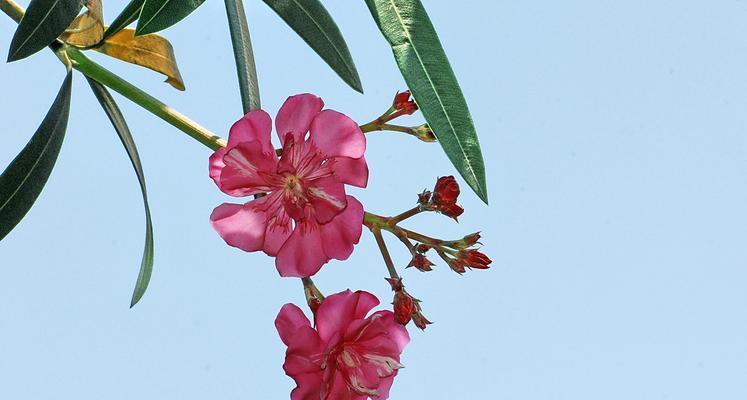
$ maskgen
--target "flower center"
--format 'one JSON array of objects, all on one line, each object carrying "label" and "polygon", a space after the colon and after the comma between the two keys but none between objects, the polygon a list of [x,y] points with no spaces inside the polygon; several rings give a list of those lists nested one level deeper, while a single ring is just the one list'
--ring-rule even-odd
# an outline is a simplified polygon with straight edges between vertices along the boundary
[{"label": "flower center", "polygon": [[301,180],[296,175],[290,174],[285,177],[283,187],[286,193],[288,194],[296,201],[300,199],[305,199],[304,189]]}]

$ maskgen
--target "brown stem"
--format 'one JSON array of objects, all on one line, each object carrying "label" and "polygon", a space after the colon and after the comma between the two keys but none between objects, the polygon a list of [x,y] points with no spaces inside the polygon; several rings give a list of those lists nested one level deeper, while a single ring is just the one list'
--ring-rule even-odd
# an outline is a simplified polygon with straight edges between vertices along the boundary
[{"label": "brown stem", "polygon": [[21,23],[20,22],[24,14],[24,9],[12,0],[0,0],[0,9],[17,23]]},{"label": "brown stem", "polygon": [[388,223],[391,225],[395,225],[406,219],[418,214],[424,210],[418,205],[419,206],[417,206],[398,215],[389,219]]},{"label": "brown stem", "polygon": [[394,279],[398,279],[399,277],[385,242],[381,233],[381,229],[374,227],[371,231],[373,234],[383,257],[391,278]]}]

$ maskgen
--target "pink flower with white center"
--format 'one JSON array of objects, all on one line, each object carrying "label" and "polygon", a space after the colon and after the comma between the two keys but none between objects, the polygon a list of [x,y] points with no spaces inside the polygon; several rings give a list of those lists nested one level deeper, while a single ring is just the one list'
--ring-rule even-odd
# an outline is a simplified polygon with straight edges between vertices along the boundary
[{"label": "pink flower with white center", "polygon": [[409,340],[409,335],[404,327],[396,323],[392,311],[378,311],[366,317],[367,313],[379,304],[378,298],[368,292],[347,290],[330,296],[323,300],[315,315],[315,329],[300,309],[292,304],[285,304],[274,321],[282,341],[288,346],[283,367],[286,373],[295,380],[297,386],[291,393],[291,400],[365,400],[371,398],[379,400],[387,399],[394,379],[402,365],[399,357]]},{"label": "pink flower with white center", "polygon": [[237,197],[264,193],[268,195],[242,204],[223,203],[213,211],[210,218],[213,227],[228,244],[248,252],[261,251],[276,258],[276,267],[281,276],[304,277],[313,275],[330,259],[344,260],[350,256],[361,235],[364,210],[362,206],[353,196],[346,195],[345,184],[363,187],[367,186],[368,170],[364,155],[366,140],[357,123],[345,115],[332,110],[322,110],[324,102],[318,97],[308,93],[289,97],[276,115],[275,125],[282,147],[282,156],[278,157],[271,141],[272,122],[270,116],[263,110],[250,112],[231,127],[227,146],[216,151],[210,158],[210,176],[224,193]]}]

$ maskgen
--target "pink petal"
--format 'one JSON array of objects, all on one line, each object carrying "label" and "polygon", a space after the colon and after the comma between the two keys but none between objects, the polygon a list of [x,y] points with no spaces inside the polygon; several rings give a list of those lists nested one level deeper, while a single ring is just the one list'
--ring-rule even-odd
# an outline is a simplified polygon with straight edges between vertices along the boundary
[{"label": "pink petal", "polygon": [[385,400],[389,398],[390,390],[397,372],[394,373],[394,374],[388,377],[381,379],[377,390],[379,393],[379,397],[375,398],[378,400]]},{"label": "pink petal", "polygon": [[346,208],[347,204],[344,185],[332,177],[327,177],[314,180],[309,183],[308,191],[309,195],[309,200],[314,209],[317,222],[324,224],[331,220]]},{"label": "pink petal", "polygon": [[228,150],[225,146],[215,151],[209,158],[209,175],[214,181],[219,188],[221,187],[220,181],[220,177],[222,170],[225,166],[225,163],[223,162],[223,158]]},{"label": "pink petal", "polygon": [[[275,209],[268,222],[265,234],[265,240],[263,250],[265,253],[271,256],[276,256],[284,243],[285,243],[292,233],[292,227],[290,218],[283,207],[279,206],[273,209]],[[282,193],[278,191],[267,196],[269,198],[274,196],[278,197],[279,202],[282,197]],[[268,203],[275,199],[267,199]]]},{"label": "pink petal", "polygon": [[298,386],[291,392],[291,400],[320,400],[320,394],[322,381],[321,377],[322,373],[310,373],[306,374],[298,375],[294,378]]},{"label": "pink petal", "polygon": [[258,110],[250,112],[233,124],[230,129],[227,147],[232,147],[241,142],[257,141],[261,144],[262,152],[275,156],[275,151],[270,139],[272,127],[272,121],[270,116],[263,110]]},{"label": "pink petal", "polygon": [[301,327],[311,327],[310,321],[299,307],[291,303],[287,303],[282,307],[275,320],[275,326],[284,344],[290,345],[292,337],[298,332]]},{"label": "pink petal", "polygon": [[329,159],[328,164],[334,173],[334,175],[339,182],[363,188],[367,187],[369,172],[365,158],[361,157],[356,159],[345,157],[337,157]]},{"label": "pink petal", "polygon": [[314,118],[322,109],[324,104],[320,97],[307,93],[289,97],[281,107],[276,117],[276,131],[282,143],[284,143],[286,134],[292,132],[297,142],[301,142],[309,130],[311,123]]},{"label": "pink petal", "polygon": [[286,374],[295,378],[298,375],[310,373],[319,373],[323,372],[321,367],[322,359],[321,357],[325,349],[316,331],[309,326],[302,326],[292,335],[287,349],[285,362],[283,367]]},{"label": "pink petal", "polygon": [[310,130],[310,140],[314,142],[318,150],[328,157],[340,157],[359,158],[363,156],[366,146],[366,140],[364,135],[357,123],[345,115],[341,113],[331,110],[324,110],[315,117],[311,123]]},{"label": "pink petal", "polygon": [[211,223],[216,232],[231,246],[236,247],[248,252],[262,250],[264,238],[266,221],[266,216],[264,212],[256,210],[254,204],[258,200],[254,200],[243,205],[225,203],[215,208],[210,217]]},{"label": "pink petal", "polygon": [[286,277],[305,277],[314,275],[329,258],[325,255],[321,245],[320,229],[315,222],[300,222],[296,226],[293,232],[288,239],[279,250],[276,259],[276,267],[281,276]]},{"label": "pink petal", "polygon": [[363,206],[358,200],[351,196],[347,196],[347,208],[326,224],[321,225],[321,234],[322,246],[326,255],[330,258],[341,260],[347,259],[352,253],[354,245],[358,243],[362,233],[362,227],[364,212]]},{"label": "pink petal", "polygon": [[224,166],[221,171],[217,182],[221,190],[230,195],[239,196],[245,196],[269,191],[273,189],[264,177],[275,173],[277,162],[277,158],[262,151],[260,142],[255,141],[237,143],[234,147],[229,147],[224,151],[223,162]]},{"label": "pink petal", "polygon": [[351,292],[349,289],[329,296],[322,302],[317,311],[315,319],[320,338],[327,343],[335,333],[344,332],[353,320],[358,319],[363,319],[369,311],[379,304],[379,300],[372,294],[364,291]]}]

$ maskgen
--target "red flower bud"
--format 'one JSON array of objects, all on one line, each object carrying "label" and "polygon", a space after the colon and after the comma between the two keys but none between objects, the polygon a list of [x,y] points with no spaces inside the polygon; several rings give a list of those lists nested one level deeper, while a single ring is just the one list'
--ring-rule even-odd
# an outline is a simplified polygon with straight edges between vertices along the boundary
[{"label": "red flower bud", "polygon": [[487,255],[477,250],[463,250],[458,253],[457,257],[465,263],[467,267],[471,268],[482,269],[488,269],[492,261]]},{"label": "red flower bud", "polygon": [[460,215],[463,214],[464,210],[462,206],[456,203],[446,207],[439,210],[442,214],[454,219],[457,220]]},{"label": "red flower bud", "polygon": [[463,260],[460,258],[452,258],[448,260],[448,265],[449,265],[451,269],[460,274],[462,274],[466,272],[467,263]]},{"label": "red flower bud", "polygon": [[394,99],[392,107],[398,111],[398,115],[406,115],[413,114],[418,108],[415,102],[411,98],[411,94],[409,90],[400,93],[400,92],[397,93]]},{"label": "red flower bud", "polygon": [[434,264],[423,255],[418,253],[414,255],[411,261],[406,267],[414,267],[420,271],[424,272],[431,271]]},{"label": "red flower bud", "polygon": [[393,291],[398,292],[398,291],[402,291],[404,288],[404,286],[401,278],[385,278],[385,279],[390,285]]},{"label": "red flower bud", "polygon": [[434,189],[433,202],[436,206],[450,205],[456,203],[458,197],[460,193],[460,189],[456,179],[452,176],[438,177],[438,179]]},{"label": "red flower bud", "polygon": [[427,319],[422,313],[418,311],[412,317],[412,319],[415,325],[422,330],[426,329],[427,325],[432,324],[432,322]]},{"label": "red flower bud", "polygon": [[393,305],[394,313],[394,318],[396,322],[402,325],[407,325],[416,310],[415,300],[410,295],[403,291],[396,291],[394,297]]},{"label": "red flower bud", "polygon": [[431,249],[431,246],[426,245],[421,243],[416,246],[416,251],[419,253],[423,254],[427,252],[427,251]]},{"label": "red flower bud", "polygon": [[464,211],[461,205],[456,203],[458,197],[460,193],[460,189],[456,179],[452,176],[447,176],[438,178],[431,200],[432,207],[437,211],[456,220]]}]

